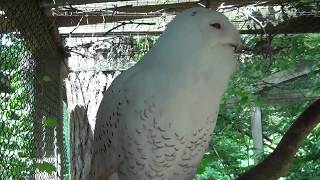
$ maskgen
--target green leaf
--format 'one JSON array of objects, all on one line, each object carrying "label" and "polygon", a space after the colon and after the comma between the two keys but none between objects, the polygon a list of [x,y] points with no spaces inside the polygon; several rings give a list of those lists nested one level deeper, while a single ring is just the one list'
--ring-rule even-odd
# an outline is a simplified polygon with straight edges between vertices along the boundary
[{"label": "green leaf", "polygon": [[41,162],[43,163],[36,163],[35,165],[36,169],[37,169],[41,172],[47,172],[49,174],[53,174],[51,173],[56,171],[56,167],[51,163],[45,162]]},{"label": "green leaf", "polygon": [[47,119],[43,120],[42,119],[42,124],[43,124],[50,127],[57,127],[58,125],[58,123],[57,119],[56,119],[53,117],[48,117]]},{"label": "green leaf", "polygon": [[45,75],[42,77],[42,80],[45,82],[51,82],[53,80],[49,77],[51,76]]},{"label": "green leaf", "polygon": [[240,98],[239,104],[245,104],[249,101],[249,97],[246,95],[241,96],[241,100]]},{"label": "green leaf", "polygon": [[198,165],[197,173],[199,174],[203,174],[205,171],[207,165],[208,167],[209,162],[210,164],[210,159],[206,158],[202,159],[202,160],[199,166]]}]

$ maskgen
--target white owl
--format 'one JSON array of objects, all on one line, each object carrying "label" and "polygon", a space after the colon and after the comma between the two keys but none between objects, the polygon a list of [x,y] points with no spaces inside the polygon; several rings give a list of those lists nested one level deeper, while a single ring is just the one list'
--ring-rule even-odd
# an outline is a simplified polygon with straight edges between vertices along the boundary
[{"label": "white owl", "polygon": [[95,127],[91,171],[88,179],[94,180],[107,179],[113,174],[120,180],[187,180],[192,179],[196,172],[197,167],[208,145],[216,121],[220,99],[235,68],[236,62],[234,55],[234,49],[240,45],[240,35],[236,29],[225,16],[220,13],[204,8],[193,8],[185,11],[175,17],[153,47],[140,62],[117,77],[105,93],[97,114]]}]

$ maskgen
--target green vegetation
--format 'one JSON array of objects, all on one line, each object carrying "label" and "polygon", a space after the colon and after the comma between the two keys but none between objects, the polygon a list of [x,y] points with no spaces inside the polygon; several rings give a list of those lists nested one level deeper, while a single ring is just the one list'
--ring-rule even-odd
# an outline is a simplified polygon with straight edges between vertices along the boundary
[{"label": "green vegetation", "polygon": [[10,87],[10,92],[4,92],[0,90],[0,179],[7,179],[11,178],[15,179],[19,178],[26,177],[32,173],[32,152],[33,148],[32,143],[33,130],[31,113],[32,111],[33,94],[32,77],[33,72],[32,69],[33,64],[30,58],[30,53],[26,50],[24,41],[13,35],[2,35],[0,38],[0,71],[9,77]]},{"label": "green vegetation", "polygon": [[[34,109],[33,105],[34,99],[34,68],[35,64],[30,53],[27,49],[24,40],[19,38],[15,34],[0,35],[0,72],[6,81],[6,88],[0,83],[0,179],[15,179],[28,178],[34,173],[36,169],[41,172],[46,172],[50,174],[56,170],[53,164],[46,162],[34,163],[34,134],[33,136],[34,129],[33,125],[34,121],[33,116]],[[42,125],[55,128],[54,127],[58,126],[58,121],[52,117],[42,120]],[[49,76],[44,76],[40,83],[52,81]]]},{"label": "green vegetation", "polygon": [[150,49],[156,41],[158,37],[158,36],[137,36],[133,37],[133,46],[134,56],[134,60],[137,61],[141,60],[143,57]]},{"label": "green vegetation", "polygon": [[[230,84],[229,90],[225,93],[223,104],[221,105],[219,117],[212,141],[207,153],[205,155],[198,170],[199,179],[232,179],[253,165],[254,158],[263,158],[272,151],[271,147],[275,147],[283,135],[292,123],[305,108],[313,101],[305,96],[319,96],[319,74],[315,70],[319,68],[320,50],[320,35],[314,34],[304,34],[306,35],[284,36],[277,36],[273,38],[272,47],[275,51],[271,54],[253,54],[244,59],[244,62],[240,64]],[[295,160],[289,171],[284,178],[287,179],[311,179],[320,176],[320,130],[319,125],[308,137],[296,156]],[[248,88],[258,81],[274,73],[297,67],[301,64],[309,64],[313,72],[296,78],[280,84],[275,85],[265,90],[256,93],[252,88]],[[262,121],[263,125],[264,141],[267,145],[264,146],[264,153],[257,157],[253,154],[253,149],[250,124],[253,106],[260,106],[262,110]],[[251,50],[259,39],[252,36],[244,36],[245,43]],[[271,96],[281,94],[285,92],[283,99],[278,101],[270,100]],[[290,92],[299,92],[303,98],[299,99],[290,96]],[[239,100],[232,104],[228,104],[228,101],[232,96]]]}]

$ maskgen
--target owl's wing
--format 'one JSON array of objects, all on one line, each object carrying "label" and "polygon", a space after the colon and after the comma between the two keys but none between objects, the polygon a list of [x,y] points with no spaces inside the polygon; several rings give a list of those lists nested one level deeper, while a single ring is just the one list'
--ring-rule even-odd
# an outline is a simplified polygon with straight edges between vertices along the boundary
[{"label": "owl's wing", "polygon": [[118,139],[119,133],[118,129],[119,123],[119,114],[118,110],[119,104],[116,104],[117,98],[114,91],[111,86],[106,92],[98,110],[96,118],[96,123],[95,127],[93,148],[91,165],[90,178],[88,178],[93,180],[100,179],[104,179],[112,174],[117,170],[118,164],[122,161],[123,157],[121,151],[120,141]]},{"label": "owl's wing", "polygon": [[122,89],[126,89],[126,85],[129,77],[136,72],[133,67],[117,76],[112,83],[108,89],[104,94],[104,96],[100,104],[96,117],[96,121],[94,133],[94,139],[92,151],[91,169],[88,179],[93,180],[101,179],[105,179],[111,176],[115,172],[116,172],[119,165],[123,160],[123,143],[121,137],[122,129],[120,126],[120,120],[124,120],[121,114],[123,115],[124,105],[128,102],[126,92]]}]

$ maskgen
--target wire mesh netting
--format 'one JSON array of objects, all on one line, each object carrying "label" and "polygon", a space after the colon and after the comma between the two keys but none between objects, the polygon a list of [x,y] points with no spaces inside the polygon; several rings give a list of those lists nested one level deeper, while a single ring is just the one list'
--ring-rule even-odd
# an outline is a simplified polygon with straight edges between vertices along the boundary
[{"label": "wire mesh netting", "polygon": [[54,179],[62,177],[62,159],[63,155],[62,134],[62,107],[60,81],[60,59],[56,52],[54,41],[48,28],[49,24],[39,7],[38,1],[23,1],[16,0],[12,1],[1,1],[0,6],[0,95],[0,179]]},{"label": "wire mesh netting", "polygon": [[1,51],[0,55],[1,61],[0,67],[1,71],[0,98],[0,151],[1,158],[0,165],[0,177],[25,177],[31,175],[32,159],[32,139],[29,138],[33,136],[32,111],[34,107],[32,102],[34,101],[33,94],[34,94],[33,77],[34,63],[30,53],[26,48],[25,42],[14,34],[1,34]]}]

